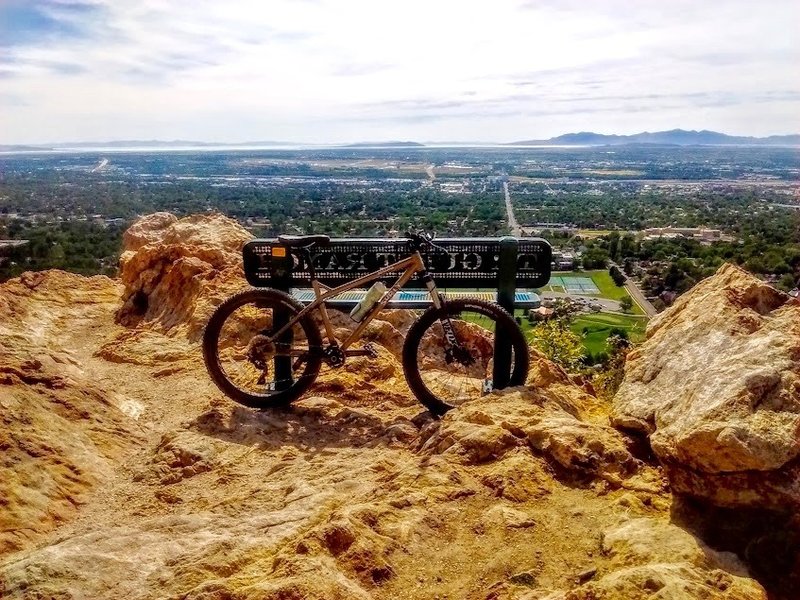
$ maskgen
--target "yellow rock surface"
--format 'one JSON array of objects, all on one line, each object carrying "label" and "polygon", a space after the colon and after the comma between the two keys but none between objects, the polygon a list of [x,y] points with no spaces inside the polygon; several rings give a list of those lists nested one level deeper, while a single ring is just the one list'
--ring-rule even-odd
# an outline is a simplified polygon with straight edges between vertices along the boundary
[{"label": "yellow rock surface", "polygon": [[724,505],[798,509],[800,502],[800,386],[800,303],[733,265],[723,265],[715,275],[703,281],[650,323],[646,341],[629,355],[623,383],[614,401],[613,421],[618,425],[648,434],[655,453],[667,467],[674,489]]},{"label": "yellow rock surface", "polygon": [[633,442],[608,425],[608,409],[556,366],[535,354],[529,384],[464,405],[436,422],[409,395],[397,357],[397,334],[409,326],[399,314],[376,326],[377,361],[352,360],[342,370],[326,370],[312,390],[288,410],[259,412],[233,404],[212,385],[203,366],[197,341],[204,320],[217,301],[243,284],[235,246],[247,239],[239,231],[220,241],[219,230],[229,226],[216,217],[179,220],[162,215],[143,220],[127,235],[121,282],[53,272],[31,275],[0,285],[0,598],[370,599],[697,598],[760,599],[767,596],[734,555],[714,551],[670,521],[671,496],[659,467],[637,458]]}]

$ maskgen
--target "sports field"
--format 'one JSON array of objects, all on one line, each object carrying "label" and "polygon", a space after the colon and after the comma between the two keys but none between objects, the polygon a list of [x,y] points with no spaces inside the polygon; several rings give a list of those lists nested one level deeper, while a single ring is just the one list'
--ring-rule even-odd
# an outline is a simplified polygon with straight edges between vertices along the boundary
[{"label": "sports field", "polygon": [[552,276],[550,280],[550,286],[554,285],[563,288],[565,292],[571,294],[594,295],[600,294],[600,291],[592,278],[581,276]]},{"label": "sports field", "polygon": [[[640,306],[634,302],[631,315],[616,312],[584,313],[577,316],[571,326],[572,331],[581,337],[587,352],[597,354],[608,350],[606,340],[615,328],[624,330],[632,342],[641,342],[644,338],[645,329],[648,320]],[[558,272],[552,275],[547,285],[542,287],[541,292],[548,291],[600,298],[618,301],[629,294],[624,287],[617,286],[607,271],[603,270],[582,271]],[[522,322],[523,331],[528,335],[534,326],[524,316],[526,311],[518,310],[516,314],[523,317]]]},{"label": "sports field", "polygon": [[[540,289],[545,292],[550,291],[560,293],[566,293],[574,295],[595,296],[601,298],[618,301],[629,295],[626,289],[615,284],[607,270],[591,270],[589,271],[567,271],[557,272],[552,275],[547,285]],[[631,312],[635,315],[645,315],[644,311],[635,301]]]}]

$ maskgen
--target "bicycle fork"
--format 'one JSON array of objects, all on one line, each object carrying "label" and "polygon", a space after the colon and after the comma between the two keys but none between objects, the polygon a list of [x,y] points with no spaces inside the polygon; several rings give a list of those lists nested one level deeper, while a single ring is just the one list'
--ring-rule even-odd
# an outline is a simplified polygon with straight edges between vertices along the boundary
[{"label": "bicycle fork", "polygon": [[[446,362],[451,363],[455,361],[465,366],[473,364],[474,360],[467,349],[459,342],[453,325],[449,315],[445,312],[439,319],[444,335],[445,357]],[[420,279],[424,282],[435,308],[441,310],[446,307],[446,301],[439,293],[432,276],[424,269],[420,275]]]}]

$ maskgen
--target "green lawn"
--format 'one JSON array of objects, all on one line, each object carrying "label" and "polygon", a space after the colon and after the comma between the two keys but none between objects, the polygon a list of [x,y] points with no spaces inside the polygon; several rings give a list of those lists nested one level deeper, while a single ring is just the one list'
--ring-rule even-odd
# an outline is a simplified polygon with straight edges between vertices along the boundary
[{"label": "green lawn", "polygon": [[582,337],[584,345],[588,352],[595,354],[606,350],[606,341],[613,328],[623,329],[628,333],[629,339],[633,342],[643,341],[647,322],[647,318],[630,315],[622,315],[607,313],[580,315],[571,326],[572,331]]},{"label": "green lawn", "polygon": [[[633,342],[640,342],[644,340],[646,324],[648,320],[643,316],[625,315],[609,313],[593,313],[589,314],[581,314],[576,318],[571,327],[572,331],[582,338],[586,351],[595,354],[606,351],[606,341],[613,328],[620,328],[628,332],[629,339]],[[524,315],[524,310],[519,309],[515,311],[515,315],[521,317],[521,327],[527,338],[533,326]]]},{"label": "green lawn", "polygon": [[[626,330],[632,342],[643,342],[646,325],[648,320],[639,306],[634,302],[632,314],[598,313],[581,313],[575,320],[571,327],[574,332],[582,338],[584,346],[589,353],[596,354],[606,351],[606,341],[612,329],[616,327]],[[558,276],[590,277],[598,288],[601,297],[618,301],[628,294],[624,287],[618,287],[606,270],[558,272]],[[527,309],[516,309],[514,315],[521,318],[521,327],[527,338],[533,326],[528,320],[526,316]],[[563,292],[563,286],[549,285],[536,292],[549,291]],[[494,291],[494,289],[486,288],[479,291]],[[584,328],[588,329],[585,334]]]},{"label": "green lawn", "polygon": [[605,298],[619,300],[628,294],[624,287],[617,287],[607,270],[593,270],[589,271],[570,273],[577,276],[591,277],[593,281],[600,291],[600,295]]}]

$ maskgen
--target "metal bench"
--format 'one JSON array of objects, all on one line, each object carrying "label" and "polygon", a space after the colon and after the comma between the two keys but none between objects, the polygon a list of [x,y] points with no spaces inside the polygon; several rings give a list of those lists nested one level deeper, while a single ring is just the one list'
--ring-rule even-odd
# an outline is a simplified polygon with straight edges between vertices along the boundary
[{"label": "metal bench", "polygon": [[[423,253],[426,265],[438,286],[449,297],[479,297],[497,302],[512,313],[515,308],[534,308],[539,306],[539,296],[530,289],[546,286],[550,277],[552,251],[549,243],[541,238],[444,238],[435,240],[446,252],[436,249]],[[312,249],[314,266],[319,282],[331,287],[341,285],[411,254],[404,239],[362,238],[331,238],[330,244]],[[293,248],[286,248],[285,256],[279,258],[271,249],[282,246],[277,239],[256,239],[247,243],[243,250],[244,268],[247,281],[255,287],[271,287],[291,292],[299,301],[308,304],[315,298],[310,288],[310,275],[303,253]],[[412,281],[389,304],[389,308],[425,308],[431,304],[426,293],[413,291],[407,288],[423,288],[421,282]],[[352,291],[328,302],[332,308],[350,309],[361,300],[366,291]],[[394,278],[387,278],[390,284]]]},{"label": "metal bench", "polygon": [[[538,307],[540,298],[534,292],[517,288],[539,288],[549,283],[552,253],[550,244],[541,238],[499,238],[445,238],[435,240],[442,249],[433,248],[423,254],[426,266],[436,282],[438,289],[450,297],[466,296],[481,297],[497,302],[512,314],[515,308]],[[412,252],[405,239],[362,238],[358,239],[332,239],[329,244],[313,248],[311,258],[317,278],[322,284],[332,287],[338,286],[409,256]],[[271,287],[292,293],[299,301],[308,304],[314,300],[313,290],[309,290],[310,274],[303,250],[280,243],[277,239],[256,239],[247,243],[243,248],[244,269],[247,280],[253,287]],[[494,386],[498,389],[505,387],[510,379],[512,356],[511,343],[501,338],[494,341]],[[427,293],[406,289],[423,287],[422,282],[413,280],[387,305],[396,308],[425,308],[431,304]],[[366,291],[346,293],[327,303],[333,308],[352,309]],[[276,371],[290,373],[290,364],[276,360]],[[394,278],[389,277],[385,283],[392,284]]]}]

